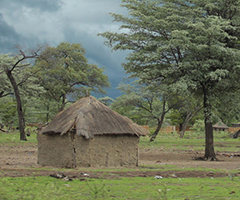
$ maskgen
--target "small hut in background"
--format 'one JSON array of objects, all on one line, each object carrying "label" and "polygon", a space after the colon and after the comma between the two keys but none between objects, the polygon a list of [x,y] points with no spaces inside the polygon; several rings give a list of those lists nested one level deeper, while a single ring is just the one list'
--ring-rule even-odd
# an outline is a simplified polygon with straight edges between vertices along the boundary
[{"label": "small hut in background", "polygon": [[132,122],[129,118],[122,116],[101,103],[92,96],[88,96],[81,99],[63,111],[57,114],[49,124],[38,133],[38,164],[45,166],[50,166],[71,168],[80,167],[90,167],[103,166],[107,167],[112,166],[138,166],[138,149],[139,137],[150,133],[146,129]]},{"label": "small hut in background", "polygon": [[216,131],[228,131],[229,127],[227,126],[222,122],[219,122],[213,125],[213,130]]},{"label": "small hut in background", "polygon": [[236,128],[239,127],[240,129],[240,123],[232,123],[232,127]]}]

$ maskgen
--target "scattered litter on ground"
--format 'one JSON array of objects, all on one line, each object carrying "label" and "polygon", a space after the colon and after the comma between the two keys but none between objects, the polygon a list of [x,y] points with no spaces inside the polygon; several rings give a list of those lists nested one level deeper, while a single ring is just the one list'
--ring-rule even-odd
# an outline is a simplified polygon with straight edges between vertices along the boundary
[{"label": "scattered litter on ground", "polygon": [[158,175],[153,178],[158,179],[163,179],[163,177],[162,176],[158,176]]}]

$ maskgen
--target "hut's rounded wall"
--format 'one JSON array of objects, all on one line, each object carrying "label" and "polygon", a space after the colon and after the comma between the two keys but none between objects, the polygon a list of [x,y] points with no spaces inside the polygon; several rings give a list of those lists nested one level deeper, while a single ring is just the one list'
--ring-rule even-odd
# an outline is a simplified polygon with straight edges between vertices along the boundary
[{"label": "hut's rounded wall", "polygon": [[138,147],[139,139],[137,136],[121,135],[102,135],[100,136],[94,136],[94,138],[90,140],[86,140],[85,138],[81,137],[76,137],[76,166],[81,167],[85,167],[92,166],[90,167],[103,166],[107,166],[105,167],[114,166],[138,166]]},{"label": "hut's rounded wall", "polygon": [[65,167],[69,168],[80,167],[92,167],[103,166],[107,167],[116,166],[138,166],[138,149],[139,137],[134,135],[103,135],[97,136],[95,135],[93,139],[86,139],[82,136],[70,135],[70,134],[61,136],[59,135],[46,135],[38,134],[38,164],[45,166]]},{"label": "hut's rounded wall", "polygon": [[42,165],[43,166],[52,166],[64,168],[67,167],[67,168],[71,168],[75,167],[75,163],[73,157],[73,146],[71,142],[71,138],[69,136],[65,135],[62,136],[58,135],[46,135],[38,134],[38,164]]}]

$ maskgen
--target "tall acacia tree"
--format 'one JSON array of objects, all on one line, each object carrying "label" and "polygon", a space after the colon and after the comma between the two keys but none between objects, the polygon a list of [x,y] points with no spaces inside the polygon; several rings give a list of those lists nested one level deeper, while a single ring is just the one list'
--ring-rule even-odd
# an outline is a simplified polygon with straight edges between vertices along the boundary
[{"label": "tall acacia tree", "polygon": [[36,76],[39,80],[40,85],[47,91],[46,96],[47,97],[54,100],[59,103],[59,111],[63,110],[65,105],[67,102],[67,95],[75,94],[79,95],[83,95],[87,92],[93,91],[102,93],[106,92],[102,89],[109,86],[108,77],[103,74],[104,69],[100,68],[93,64],[89,64],[85,56],[85,49],[79,44],[71,44],[67,42],[62,42],[56,47],[48,47],[44,50],[36,61],[34,69]]},{"label": "tall acacia tree", "polygon": [[[1,76],[5,75],[9,81],[11,85],[17,104],[17,109],[19,124],[20,140],[28,140],[26,139],[25,128],[25,122],[22,104],[22,101],[19,89],[19,86],[26,82],[31,76],[31,74],[27,73],[25,73],[26,68],[30,66],[30,65],[27,61],[27,60],[35,58],[38,56],[38,53],[41,49],[41,47],[34,51],[32,50],[28,51],[24,51],[18,47],[19,55],[15,56],[12,56],[5,54],[0,55],[0,74]],[[17,75],[22,73],[24,72],[26,76],[22,77],[21,80],[17,80]],[[4,95],[4,90],[3,90],[0,95]],[[9,91],[9,89],[5,90],[5,91]]]},{"label": "tall acacia tree", "polygon": [[118,14],[112,14],[114,21],[123,23],[121,26],[122,32],[107,32],[100,34],[107,39],[106,44],[110,46],[113,50],[130,50],[131,52],[126,59],[127,61],[123,65],[126,71],[136,77],[140,77],[143,81],[147,82],[156,80],[173,86],[186,88],[192,92],[196,92],[201,93],[203,101],[205,124],[205,154],[203,158],[206,160],[216,160],[216,156],[214,150],[212,122],[212,102],[216,96],[220,94],[222,90],[229,90],[233,91],[240,84],[238,82],[240,74],[239,70],[240,58],[238,38],[239,34],[240,0],[206,0],[202,1],[196,0],[122,0],[122,6],[128,9],[130,15],[126,16]]}]

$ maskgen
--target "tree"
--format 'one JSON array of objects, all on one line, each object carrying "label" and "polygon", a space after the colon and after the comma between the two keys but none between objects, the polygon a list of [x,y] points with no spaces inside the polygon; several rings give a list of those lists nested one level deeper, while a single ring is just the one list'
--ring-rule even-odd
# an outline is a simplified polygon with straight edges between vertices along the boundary
[{"label": "tree", "polygon": [[120,114],[129,118],[134,122],[140,125],[146,125],[148,124],[150,120],[145,118],[142,110],[140,111],[136,106],[128,104],[125,104],[126,94],[123,94],[115,99],[115,100],[110,106],[111,109],[119,113]]},{"label": "tree", "polygon": [[123,23],[120,28],[124,30],[120,33],[107,32],[100,34],[108,40],[104,43],[108,45],[114,50],[130,50],[131,52],[123,65],[126,71],[136,77],[139,77],[146,82],[160,81],[173,86],[185,88],[190,91],[201,95],[203,100],[205,131],[205,153],[203,158],[206,160],[216,160],[216,156],[214,150],[212,122],[212,105],[214,98],[220,94],[222,90],[229,91],[235,91],[239,86],[239,65],[240,61],[239,44],[238,40],[239,36],[240,1],[216,0],[207,0],[203,1],[193,0],[158,0],[154,1],[146,0],[123,0],[121,5],[129,10],[129,16],[125,16],[117,14],[112,14],[114,21]]},{"label": "tree", "polygon": [[[154,84],[146,85],[141,84],[139,81],[136,81],[131,84],[123,84],[118,87],[125,94],[121,98],[117,98],[116,102],[121,106],[133,106],[137,108],[139,118],[144,119],[150,119],[154,120],[157,125],[156,129],[152,135],[150,141],[154,141],[158,134],[163,124],[166,115],[178,102],[176,102],[170,106],[169,106],[168,102],[175,94],[172,93],[170,88],[162,84],[158,85]],[[135,109],[134,115],[136,115],[136,111]],[[156,88],[162,88],[157,90]]]},{"label": "tree", "polygon": [[1,71],[0,76],[0,98],[7,97],[5,96],[13,95],[13,91],[10,83],[5,73],[3,72],[5,71]]},{"label": "tree", "polygon": [[38,95],[32,94],[34,95],[30,95],[28,92],[26,95],[22,95],[22,91],[21,93],[23,105],[23,110],[25,118],[26,124],[39,123],[44,123],[49,122],[50,119],[55,116],[58,112],[58,110],[56,106],[54,105],[56,104],[55,101],[50,101],[43,96],[40,89],[39,88],[39,93]]},{"label": "tree", "polygon": [[106,97],[102,97],[98,99],[100,102],[109,107],[114,101],[115,100],[111,98],[108,96],[104,96]]},{"label": "tree", "polygon": [[20,140],[28,140],[26,139],[25,130],[25,121],[23,111],[21,98],[19,88],[19,86],[28,80],[29,76],[25,77],[18,83],[17,82],[15,76],[16,74],[21,73],[24,69],[30,65],[30,64],[26,62],[29,59],[36,58],[37,54],[40,50],[40,48],[36,51],[23,51],[23,50],[19,48],[19,55],[15,56],[5,55],[4,54],[0,55],[0,74],[5,73],[8,79],[11,84],[17,104],[17,109],[19,125],[20,136]]},{"label": "tree", "polygon": [[100,68],[93,64],[89,64],[84,56],[85,52],[84,48],[79,44],[71,44],[66,42],[62,42],[56,47],[48,47],[42,52],[40,56],[36,61],[34,69],[36,76],[39,80],[39,84],[47,91],[46,96],[47,98],[52,99],[59,103],[59,111],[63,110],[65,105],[67,102],[67,95],[77,95],[82,96],[88,94],[92,91],[97,92],[104,93],[103,87],[109,87],[108,77],[102,73],[104,69]]},{"label": "tree", "polygon": [[16,101],[13,101],[13,98],[9,96],[4,97],[6,98],[1,98],[0,101],[0,123],[2,122],[4,125],[8,127],[10,130],[13,123],[17,118],[16,107]]},{"label": "tree", "polygon": [[214,102],[214,114],[216,115],[217,121],[221,121],[228,125],[229,126],[231,126],[231,123],[235,123],[240,121],[240,100],[239,102],[240,96],[240,92],[223,91],[216,99]]},{"label": "tree", "polygon": [[[168,118],[170,118],[173,124],[175,124],[179,125],[179,130],[180,138],[183,138],[186,130],[191,120],[203,109],[203,105],[201,100],[198,96],[186,93],[185,96],[186,97],[178,96],[177,95],[177,99],[179,102],[181,98],[182,99],[181,103],[178,104],[172,109]],[[177,101],[173,99],[171,99],[174,101]]]}]

